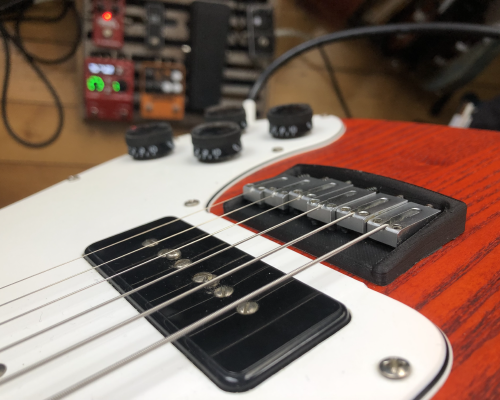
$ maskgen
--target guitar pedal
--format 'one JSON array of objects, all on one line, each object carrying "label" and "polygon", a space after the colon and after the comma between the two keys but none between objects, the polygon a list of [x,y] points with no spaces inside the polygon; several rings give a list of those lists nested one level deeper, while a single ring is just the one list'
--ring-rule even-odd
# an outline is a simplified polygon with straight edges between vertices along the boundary
[{"label": "guitar pedal", "polygon": [[185,93],[186,71],[184,65],[179,63],[166,63],[146,62],[142,64],[142,68],[139,73],[139,84],[141,93],[140,100],[140,109],[141,117],[147,119],[178,120],[182,120],[184,116],[185,106]]},{"label": "guitar pedal", "polygon": [[85,83],[84,93],[86,113],[86,118],[91,119],[114,120],[131,121],[133,112],[134,74],[134,65],[132,61],[93,57],[89,57],[85,61],[84,69]]},{"label": "guitar pedal", "polygon": [[125,0],[94,0],[93,3],[92,15],[93,25],[93,41],[96,46],[114,49],[122,48],[124,41],[124,26]]}]

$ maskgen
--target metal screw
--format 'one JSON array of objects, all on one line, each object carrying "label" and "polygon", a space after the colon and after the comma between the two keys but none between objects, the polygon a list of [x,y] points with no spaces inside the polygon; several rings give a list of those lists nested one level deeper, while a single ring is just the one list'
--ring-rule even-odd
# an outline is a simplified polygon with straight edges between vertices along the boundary
[{"label": "metal screw", "polygon": [[188,259],[180,259],[176,261],[174,265],[175,268],[180,269],[184,268],[192,264],[192,262]]},{"label": "metal screw", "polygon": [[370,214],[368,211],[366,211],[362,210],[364,211],[360,211],[359,210],[358,215],[362,216],[366,216]]},{"label": "metal screw", "polygon": [[345,206],[346,207],[341,207],[341,211],[342,211],[346,212],[351,211],[351,207]]},{"label": "metal screw", "polygon": [[387,378],[392,379],[401,379],[406,377],[410,374],[411,370],[410,364],[407,360],[397,357],[389,357],[382,360],[379,365],[380,372]]},{"label": "metal screw", "polygon": [[352,181],[348,180],[346,181],[345,182],[345,183],[350,184],[352,184]]},{"label": "metal screw", "polygon": [[[201,272],[196,274],[195,274],[192,279],[193,282],[201,284],[204,283],[208,282],[212,280],[217,276],[208,272]],[[209,285],[211,286],[215,286],[218,285],[218,282],[214,282],[213,285]]]},{"label": "metal screw", "polygon": [[268,37],[264,36],[260,36],[257,40],[257,42],[260,47],[264,47],[264,48],[269,46],[270,42]]},{"label": "metal screw", "polygon": [[313,199],[308,202],[312,205],[316,205],[319,204],[319,199]]},{"label": "metal screw", "polygon": [[80,179],[79,175],[71,175],[69,176],[68,176],[67,180],[70,181],[75,181]]},{"label": "metal screw", "polygon": [[7,369],[6,365],[4,364],[0,364],[0,377],[4,375]]},{"label": "metal screw", "polygon": [[163,249],[158,252],[158,256],[161,257],[167,258],[169,260],[178,260],[181,256],[181,251],[177,249]]},{"label": "metal screw", "polygon": [[396,230],[401,230],[403,228],[402,225],[398,224],[394,224],[390,227]]},{"label": "metal screw", "polygon": [[326,206],[326,207],[331,208],[335,208],[336,206],[336,204],[332,203],[328,203]]},{"label": "metal screw", "polygon": [[142,246],[145,247],[152,247],[157,245],[158,243],[156,239],[150,238],[152,239],[146,239],[146,240],[142,242]]},{"label": "metal screw", "polygon": [[181,46],[181,51],[186,54],[190,53],[191,51],[191,47],[189,45],[185,44]]},{"label": "metal screw", "polygon": [[322,179],[320,180],[327,181],[331,178],[327,177],[323,177],[324,178],[320,178]]},{"label": "metal screw", "polygon": [[223,298],[231,296],[234,291],[234,288],[230,286],[225,285],[221,285],[214,290],[214,293],[215,297],[219,298]]},{"label": "metal screw", "polygon": [[426,204],[427,207],[433,208],[435,207],[431,204]]},{"label": "metal screw", "polygon": [[240,314],[245,315],[249,315],[254,313],[258,310],[259,306],[256,302],[249,301],[238,305],[236,309],[236,311]]},{"label": "metal screw", "polygon": [[297,189],[293,191],[295,193],[301,195],[303,194],[303,191],[299,189]]},{"label": "metal screw", "polygon": [[189,199],[191,200],[187,200],[184,204],[184,206],[189,207],[197,206],[200,203],[199,200],[195,199]]},{"label": "metal screw", "polygon": [[374,221],[372,222],[379,224],[383,221],[382,220],[381,218],[376,218],[372,220]]},{"label": "metal screw", "polygon": [[370,187],[365,190],[367,190],[373,192],[377,192],[377,188],[375,187]]},{"label": "metal screw", "polygon": [[289,192],[285,190],[280,192],[280,193],[284,195],[287,195]]},{"label": "metal screw", "polygon": [[280,152],[284,150],[284,148],[282,147],[273,147],[272,150],[274,152]]},{"label": "metal screw", "polygon": [[397,195],[396,197],[400,198],[404,198],[404,196],[402,195]]},{"label": "metal screw", "polygon": [[159,45],[160,43],[160,38],[156,36],[151,36],[153,37],[150,37],[149,41],[150,45],[155,46]]}]

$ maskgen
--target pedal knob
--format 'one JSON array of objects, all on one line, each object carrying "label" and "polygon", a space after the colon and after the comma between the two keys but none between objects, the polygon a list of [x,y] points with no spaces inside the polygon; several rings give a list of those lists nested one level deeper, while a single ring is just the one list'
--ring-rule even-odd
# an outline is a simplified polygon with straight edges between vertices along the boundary
[{"label": "pedal knob", "polygon": [[196,126],[191,133],[195,156],[199,161],[209,163],[224,161],[234,156],[240,152],[242,147],[240,139],[241,137],[241,130],[239,125],[234,122],[211,122]]},{"label": "pedal knob", "polygon": [[246,114],[244,108],[240,106],[213,106],[206,109],[204,115],[205,121],[209,122],[230,121],[239,124],[242,130],[246,128],[247,124],[246,119]]},{"label": "pedal knob", "polygon": [[169,123],[163,122],[158,123],[148,124],[134,126],[127,130],[125,138],[128,148],[128,152],[135,160],[144,160],[160,158],[166,155],[172,151],[174,147],[172,129]]},{"label": "pedal knob", "polygon": [[303,104],[297,103],[277,106],[270,109],[267,114],[267,117],[269,121],[269,131],[272,136],[279,139],[290,139],[302,136],[312,129],[312,117],[313,113],[311,107],[307,104]]}]

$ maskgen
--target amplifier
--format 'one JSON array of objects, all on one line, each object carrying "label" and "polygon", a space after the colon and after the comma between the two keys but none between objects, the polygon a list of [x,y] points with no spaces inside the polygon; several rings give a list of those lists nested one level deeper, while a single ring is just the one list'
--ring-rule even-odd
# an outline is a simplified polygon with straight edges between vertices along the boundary
[{"label": "amplifier", "polygon": [[[86,118],[139,120],[143,119],[180,120],[199,122],[205,108],[215,105],[230,105],[239,106],[246,97],[255,80],[272,59],[274,50],[273,10],[268,1],[221,1],[217,2],[192,0],[149,1],[137,0],[84,0],[84,69]],[[88,63],[119,66],[122,62],[132,67],[132,79],[127,81],[127,107],[122,103],[121,111],[130,110],[126,116],[117,118],[116,94],[87,89],[87,80],[91,74],[88,69]],[[118,82],[114,75],[107,76],[101,73],[96,76],[106,81]],[[263,108],[264,98],[264,93],[258,101],[258,107]]]}]

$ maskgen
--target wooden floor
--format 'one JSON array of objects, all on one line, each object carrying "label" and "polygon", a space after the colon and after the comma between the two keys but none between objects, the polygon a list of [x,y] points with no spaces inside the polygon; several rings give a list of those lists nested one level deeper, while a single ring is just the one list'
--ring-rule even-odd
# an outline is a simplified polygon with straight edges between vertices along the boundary
[{"label": "wooden floor", "polygon": [[[61,65],[41,67],[61,97],[65,113],[64,128],[60,138],[52,145],[43,149],[30,149],[22,146],[9,137],[3,124],[0,124],[0,207],[6,206],[75,174],[126,152],[123,136],[127,128],[126,124],[86,122],[82,120],[82,81],[77,71],[80,58],[76,57]],[[462,93],[472,90],[482,98],[489,99],[500,94],[500,79],[497,73],[500,65],[499,57],[478,77],[454,96],[440,116],[434,119],[428,113],[431,104],[436,100],[435,96],[420,89],[406,76],[395,71],[376,52],[369,42],[359,40],[331,45],[326,48],[337,73],[341,86],[354,117],[444,123],[448,122]],[[30,140],[42,140],[50,135],[57,123],[57,113],[49,93],[19,53],[12,48],[12,73],[8,95],[7,113],[14,130]],[[328,113],[343,116],[339,103],[330,85],[328,77],[318,51],[312,51],[287,64],[269,82],[268,106],[293,102],[308,102],[316,113]],[[22,34],[30,51],[46,57],[56,57],[67,51],[73,39],[74,24],[70,15],[54,26],[32,24],[23,26]],[[276,5],[276,27],[281,28],[292,28],[314,35],[328,32],[315,18],[293,5],[291,0],[277,0]],[[295,38],[279,38],[277,45],[278,54],[298,44],[302,41]],[[0,61],[0,73],[3,77],[4,63],[3,57]]]}]

